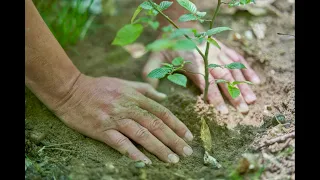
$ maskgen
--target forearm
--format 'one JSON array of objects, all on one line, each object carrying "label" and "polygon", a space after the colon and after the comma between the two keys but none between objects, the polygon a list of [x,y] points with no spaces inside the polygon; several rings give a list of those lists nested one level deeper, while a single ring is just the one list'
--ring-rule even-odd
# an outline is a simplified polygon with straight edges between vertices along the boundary
[{"label": "forearm", "polygon": [[51,108],[55,108],[54,106],[58,105],[69,92],[81,73],[74,65],[66,54],[45,23],[31,0],[26,0],[25,13],[26,13],[25,30],[25,52],[26,56],[25,63],[25,84],[42,102]]}]

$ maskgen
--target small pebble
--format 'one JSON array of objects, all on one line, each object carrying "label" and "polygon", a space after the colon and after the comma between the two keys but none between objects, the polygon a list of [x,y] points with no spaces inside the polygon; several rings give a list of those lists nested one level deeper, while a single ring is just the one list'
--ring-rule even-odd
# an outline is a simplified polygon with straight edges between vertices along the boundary
[{"label": "small pebble", "polygon": [[253,34],[251,30],[247,30],[246,32],[245,30],[245,36],[248,40],[252,40],[253,38]]},{"label": "small pebble", "polygon": [[145,167],[145,163],[143,161],[139,161],[135,163],[135,167],[137,168],[141,168]]}]

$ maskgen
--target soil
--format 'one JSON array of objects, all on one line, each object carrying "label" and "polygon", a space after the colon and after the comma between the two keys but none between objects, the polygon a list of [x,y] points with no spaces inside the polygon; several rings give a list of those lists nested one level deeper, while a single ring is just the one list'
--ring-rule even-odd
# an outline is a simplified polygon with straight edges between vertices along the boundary
[{"label": "soil", "polygon": [[[222,11],[216,22],[216,26],[229,26],[241,35],[241,39],[236,38],[234,32],[218,37],[224,43],[244,56],[251,66],[260,76],[262,83],[252,87],[258,98],[255,104],[250,105],[250,112],[246,115],[236,112],[235,108],[229,105],[230,112],[227,116],[219,114],[207,107],[201,106],[200,91],[189,81],[186,89],[164,80],[161,81],[158,90],[167,94],[168,98],[161,103],[170,110],[189,127],[196,138],[190,144],[194,152],[191,157],[182,158],[178,164],[173,165],[162,162],[141,147],[137,145],[152,161],[152,165],[139,168],[135,162],[104,144],[87,137],[67,127],[38,100],[27,88],[25,89],[26,107],[25,132],[26,179],[101,179],[105,180],[122,179],[237,179],[257,177],[261,179],[294,179],[294,136],[269,145],[262,145],[265,141],[294,132],[295,120],[295,72],[295,41],[293,36],[281,36],[276,33],[294,34],[295,30],[294,17],[294,1],[280,0],[269,5],[275,9],[269,8],[267,15],[255,16],[246,10],[239,10],[235,12]],[[86,39],[74,46],[67,49],[67,53],[78,68],[85,74],[92,76],[109,76],[136,81],[142,81],[141,70],[148,57],[148,54],[140,58],[133,58],[122,48],[110,45],[118,29],[123,25],[128,22],[136,6],[127,2],[119,3],[119,13],[112,17],[97,17]],[[200,136],[201,118],[204,118],[209,126],[212,138],[212,148],[209,153],[223,166],[219,169],[204,165],[203,158],[205,151]],[[266,25],[265,37],[259,40],[255,35],[251,40],[246,39],[245,32],[252,29],[252,24],[258,24]],[[152,31],[146,30],[138,41],[146,44],[154,40],[158,35]],[[246,164],[254,164],[250,158],[244,154],[256,157],[257,169],[249,174],[249,168]]]}]

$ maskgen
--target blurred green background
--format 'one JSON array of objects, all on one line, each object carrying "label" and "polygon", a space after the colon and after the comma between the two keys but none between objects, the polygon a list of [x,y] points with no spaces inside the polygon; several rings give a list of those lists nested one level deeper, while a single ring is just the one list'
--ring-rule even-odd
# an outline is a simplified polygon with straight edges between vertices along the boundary
[{"label": "blurred green background", "polygon": [[[92,25],[96,16],[101,13],[102,9],[102,5],[101,0],[33,0],[34,3],[42,17],[52,32],[63,48],[66,48],[72,45],[74,45],[79,41],[83,40],[87,34],[89,29]],[[111,1],[111,6],[114,1],[106,0],[110,3]],[[111,13],[114,11],[107,11]]]}]

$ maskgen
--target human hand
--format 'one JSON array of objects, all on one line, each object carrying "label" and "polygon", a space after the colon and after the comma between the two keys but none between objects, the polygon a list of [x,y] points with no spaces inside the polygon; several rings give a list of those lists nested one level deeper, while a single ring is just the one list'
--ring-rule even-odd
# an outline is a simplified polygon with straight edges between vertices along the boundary
[{"label": "human hand", "polygon": [[87,136],[105,143],[123,154],[127,155],[134,160],[141,160],[147,163],[151,163],[150,159],[137,148],[132,143],[129,138],[139,144],[165,162],[177,163],[179,159],[178,155],[189,156],[193,152],[191,148],[183,139],[190,141],[193,139],[192,134],[184,124],[166,108],[149,98],[160,100],[166,97],[166,95],[156,91],[152,86],[146,83],[128,81],[115,78],[105,77],[95,78],[81,75],[70,92],[64,99],[51,110],[68,126]]},{"label": "human hand", "polygon": [[[225,104],[222,94],[224,94],[232,105],[237,108],[238,112],[245,113],[249,112],[248,104],[254,103],[257,99],[256,96],[248,84],[239,84],[238,86],[241,92],[240,96],[234,99],[229,95],[226,84],[221,83],[216,86],[213,79],[224,79],[228,81],[242,81],[247,80],[257,84],[261,82],[258,76],[248,64],[243,57],[231,49],[222,44],[221,42],[217,41],[221,48],[221,50],[211,44],[209,51],[209,64],[229,64],[233,62],[240,62],[245,65],[247,69],[237,70],[231,70],[218,68],[210,69],[209,82],[213,82],[209,85],[208,96],[208,101],[215,106],[217,110],[223,114],[227,114],[229,111]],[[171,62],[176,57],[183,57],[184,59],[193,62],[184,66],[187,72],[182,72],[187,76],[200,88],[203,93],[205,86],[205,82],[204,77],[200,74],[204,74],[204,61],[200,54],[195,50],[191,51],[165,51],[152,53],[143,70],[143,76],[146,81],[156,88],[160,80],[147,77],[148,73],[157,68],[165,61]],[[199,48],[203,53],[205,51],[206,44],[201,44]],[[218,85],[221,89],[219,91]]]}]

